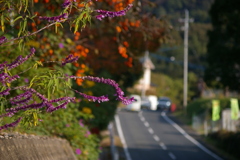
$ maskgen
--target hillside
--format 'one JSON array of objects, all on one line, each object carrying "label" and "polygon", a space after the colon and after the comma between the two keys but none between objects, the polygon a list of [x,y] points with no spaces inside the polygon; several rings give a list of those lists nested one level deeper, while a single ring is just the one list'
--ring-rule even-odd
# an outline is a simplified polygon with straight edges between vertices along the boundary
[{"label": "hillside", "polygon": [[[153,71],[153,75],[152,80],[157,86],[157,92],[158,96],[168,96],[179,105],[183,104],[182,103],[182,97],[180,96],[182,93],[183,65],[183,44],[184,34],[182,30],[183,23],[178,22],[180,18],[185,18],[185,10],[187,9],[189,12],[189,17],[194,19],[194,22],[189,24],[188,51],[189,75],[189,90],[188,99],[189,101],[196,96],[197,88],[197,84],[198,80],[204,76],[204,72],[206,64],[206,58],[208,38],[207,34],[208,30],[211,30],[211,22],[209,14],[209,10],[214,0],[151,0],[147,2],[146,1],[142,2],[142,12],[150,12],[157,17],[165,19],[169,21],[172,26],[172,35],[173,43],[169,43],[162,46],[155,52],[149,54],[156,68]],[[155,6],[152,8],[149,6]]]},{"label": "hillside", "polygon": [[155,53],[163,57],[152,56],[154,62],[156,66],[156,71],[167,74],[171,77],[178,78],[182,77],[182,73],[183,49],[183,32],[181,28],[184,24],[179,22],[179,19],[185,17],[185,9],[189,10],[189,16],[194,19],[194,22],[189,24],[189,60],[189,70],[195,73],[198,77],[202,77],[204,73],[203,68],[205,64],[205,57],[207,50],[206,48],[208,40],[207,31],[211,29],[211,24],[210,17],[208,12],[214,0],[150,0],[153,7],[152,9],[149,5],[144,5],[148,2],[143,2],[143,12],[150,12],[156,16],[162,18],[169,20],[173,27],[172,34],[174,41],[174,43],[164,45]]}]

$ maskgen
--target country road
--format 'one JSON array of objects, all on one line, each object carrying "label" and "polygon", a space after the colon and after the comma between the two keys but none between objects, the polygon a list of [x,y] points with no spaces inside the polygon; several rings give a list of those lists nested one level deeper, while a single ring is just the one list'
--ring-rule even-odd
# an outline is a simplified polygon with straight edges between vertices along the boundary
[{"label": "country road", "polygon": [[122,139],[126,156],[126,160],[223,160],[223,159],[208,149],[185,132],[180,126],[175,123],[169,118],[165,112],[153,111],[145,110],[138,112],[133,112],[122,110],[118,112],[115,118],[116,123],[121,140]]}]

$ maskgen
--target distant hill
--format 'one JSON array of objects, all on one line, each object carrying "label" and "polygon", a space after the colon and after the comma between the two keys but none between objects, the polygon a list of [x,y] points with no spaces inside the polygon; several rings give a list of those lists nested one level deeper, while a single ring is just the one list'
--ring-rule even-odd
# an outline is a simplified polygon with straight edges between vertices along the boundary
[{"label": "distant hill", "polygon": [[[148,2],[142,2],[143,12],[150,12],[157,17],[166,19],[172,24],[173,28],[172,36],[176,43],[169,45],[171,44],[164,45],[154,54],[158,54],[165,57],[169,59],[174,59],[178,62],[183,62],[183,31],[180,30],[183,24],[179,22],[179,18],[184,18],[185,14],[185,9],[188,9],[190,18],[194,18],[194,22],[190,24],[189,29],[189,63],[195,65],[205,67],[205,58],[207,50],[206,48],[208,40],[207,31],[211,29],[211,21],[208,12],[214,0],[151,0]],[[155,71],[163,73],[168,75],[174,78],[182,77],[182,70],[181,63],[173,63],[165,61],[162,59],[158,59],[156,57],[152,57],[154,64],[155,62],[156,69]],[[189,68],[189,70],[195,73],[198,77],[202,77],[204,73],[203,70],[199,70],[198,68]],[[149,7],[146,3],[151,4],[154,8]]]}]

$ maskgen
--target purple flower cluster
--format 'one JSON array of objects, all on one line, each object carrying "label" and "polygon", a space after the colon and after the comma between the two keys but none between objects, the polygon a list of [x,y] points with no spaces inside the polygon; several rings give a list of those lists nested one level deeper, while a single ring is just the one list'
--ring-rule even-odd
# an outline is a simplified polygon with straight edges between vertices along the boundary
[{"label": "purple flower cluster", "polygon": [[83,93],[76,90],[74,90],[74,91],[84,98],[90,100],[88,101],[92,100],[93,102],[98,101],[98,103],[109,101],[108,97],[103,95],[103,96],[98,97],[94,96],[91,96]]},{"label": "purple flower cluster", "polygon": [[76,150],[76,154],[80,155],[82,152],[78,147]]},{"label": "purple flower cluster", "polygon": [[67,13],[63,13],[62,15],[52,17],[48,17],[42,16],[44,17],[40,16],[39,15],[39,19],[42,20],[47,20],[49,22],[53,22],[57,21],[58,22],[62,19],[67,19],[68,17]]},{"label": "purple flower cluster", "polygon": [[7,112],[15,113],[21,110],[34,109],[43,108],[45,105],[45,103],[43,102],[39,103],[35,103],[28,105],[24,105],[19,107],[11,108],[6,109],[6,113]]},{"label": "purple flower cluster", "polygon": [[[132,103],[133,101],[134,103],[134,98],[132,97],[133,98],[124,97],[124,93],[119,86],[114,80],[101,78],[97,77],[87,76],[82,77],[72,76],[68,76],[68,78],[72,78],[75,79],[80,78],[84,80],[89,80],[94,82],[107,84],[110,85],[115,88],[116,93],[115,96],[117,96],[117,100],[120,100],[123,104],[127,105]],[[84,93],[79,92],[75,90],[75,92],[76,92],[85,98],[88,99],[100,102],[106,101],[108,100],[107,96],[96,97],[92,96],[85,95]]]},{"label": "purple flower cluster", "polygon": [[66,65],[67,63],[71,63],[76,61],[80,58],[77,56],[75,57],[71,54],[67,56],[62,63],[62,66]]},{"label": "purple flower cluster", "polygon": [[98,20],[102,20],[102,19],[107,17],[111,17],[111,18],[125,15],[128,10],[134,5],[130,4],[123,10],[115,12],[102,10],[95,10],[96,12],[100,14],[101,15],[97,15],[96,17]]},{"label": "purple flower cluster", "polygon": [[6,68],[7,62],[6,61],[1,64],[0,65],[0,70],[4,69],[5,66]]},{"label": "purple flower cluster", "polygon": [[79,125],[82,127],[84,127],[83,120],[81,118],[79,121]]},{"label": "purple flower cluster", "polygon": [[[35,90],[31,88],[23,87],[19,87],[16,89],[24,90],[25,92],[10,99],[10,103],[13,105],[17,105],[18,106],[14,108],[10,108],[6,109],[6,111],[7,113],[0,115],[0,117],[11,116],[15,114],[17,112],[23,110],[33,109],[37,109],[45,107],[47,112],[52,112],[57,110],[61,108],[66,108],[66,105],[71,102],[73,102],[75,101],[75,97],[66,97],[50,100],[47,99],[41,94]],[[32,101],[32,98],[33,94],[37,96],[42,102],[38,103]],[[66,101],[56,107],[53,107],[55,106],[51,103],[61,102],[59,101]],[[11,89],[7,89],[1,92],[0,93],[4,94],[4,93],[9,91]]]},{"label": "purple flower cluster", "polygon": [[[61,108],[65,109],[66,108],[68,103],[73,102],[75,101],[75,97],[64,97],[62,98],[61,98],[49,101],[47,104],[48,104],[47,110],[45,111],[50,112],[52,112],[57,110]],[[60,101],[65,101],[65,102],[61,104],[56,107],[55,108],[52,104],[51,106],[51,102],[59,102]]]},{"label": "purple flower cluster", "polygon": [[0,38],[0,45],[6,42],[7,40],[7,38],[3,36],[1,37]]},{"label": "purple flower cluster", "polygon": [[7,89],[1,92],[0,93],[0,97],[3,96],[9,95],[11,93],[9,91],[12,89],[8,88]]},{"label": "purple flower cluster", "polygon": [[0,70],[4,70],[2,69],[7,68],[9,70],[13,69],[14,68],[15,68],[23,63],[27,60],[34,55],[35,51],[35,48],[31,48],[30,50],[30,54],[28,55],[27,55],[24,59],[21,55],[16,58],[12,63],[8,64],[6,63],[8,62],[2,62],[4,63],[0,64]]},{"label": "purple flower cluster", "polygon": [[61,6],[64,8],[68,8],[66,7],[70,6],[71,3],[73,3],[69,0],[65,0],[63,4]]},{"label": "purple flower cluster", "polygon": [[1,73],[0,76],[0,81],[5,87],[6,83],[10,83],[14,81],[18,78],[20,78],[18,75],[10,76],[6,73]]},{"label": "purple flower cluster", "polygon": [[5,125],[0,127],[0,130],[4,129],[8,129],[8,128],[16,126],[21,120],[23,118],[21,117],[19,118],[15,121],[14,122],[9,124],[5,124]]},{"label": "purple flower cluster", "polygon": [[[23,63],[27,60],[35,53],[35,49],[33,48],[31,48],[30,52],[31,53],[24,58],[22,56],[18,56],[12,63],[8,64],[6,63],[8,62],[2,62],[4,63],[0,64],[0,71],[4,69],[6,69],[10,70],[14,68],[15,68]],[[10,83],[14,81],[18,78],[21,78],[17,75],[11,76],[7,73],[4,72],[0,73],[0,81],[4,86],[8,83]]]}]

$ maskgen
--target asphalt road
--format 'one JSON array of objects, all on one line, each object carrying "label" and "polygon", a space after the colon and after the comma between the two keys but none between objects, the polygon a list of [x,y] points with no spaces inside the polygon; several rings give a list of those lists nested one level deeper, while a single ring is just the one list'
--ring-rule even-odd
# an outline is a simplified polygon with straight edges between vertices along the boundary
[{"label": "asphalt road", "polygon": [[193,138],[188,134],[180,127],[169,118],[165,112],[153,111],[149,111],[133,112],[123,110],[119,111],[116,117],[118,121],[116,121],[121,133],[120,134],[121,139],[123,139],[124,143],[126,158],[128,160],[223,160],[217,155],[209,150]]}]

